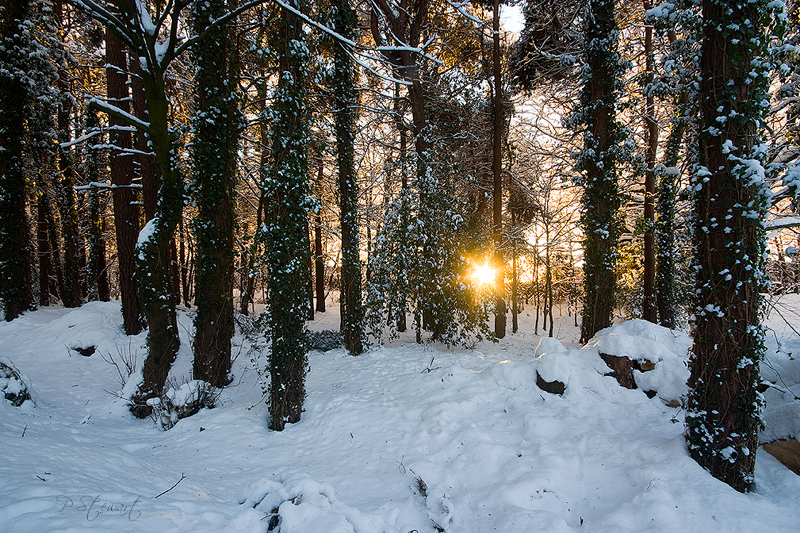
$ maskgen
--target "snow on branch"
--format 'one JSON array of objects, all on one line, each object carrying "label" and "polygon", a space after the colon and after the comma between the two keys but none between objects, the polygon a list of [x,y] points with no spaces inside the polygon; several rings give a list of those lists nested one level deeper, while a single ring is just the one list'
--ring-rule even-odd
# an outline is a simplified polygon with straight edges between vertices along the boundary
[{"label": "snow on branch", "polygon": [[138,49],[143,43],[141,37],[134,31],[132,27],[102,5],[92,0],[65,0],[66,3],[82,11],[108,28],[118,35],[128,46]]},{"label": "snow on branch", "polygon": [[451,0],[445,0],[447,4],[451,6],[457,12],[469,20],[477,24],[481,27],[488,25],[488,21],[483,21],[470,14],[464,10],[464,7],[471,2],[468,0],[461,2],[454,2]]},{"label": "snow on branch", "polygon": [[131,114],[117,107],[107,103],[97,98],[93,98],[89,100],[89,105],[121,120],[135,127],[139,130],[148,133],[152,132],[150,123],[143,121]]},{"label": "snow on branch", "polygon": [[788,216],[766,221],[765,225],[767,230],[770,231],[791,228],[800,226],[800,216]]},{"label": "snow on branch", "polygon": [[103,133],[103,130],[94,130],[75,139],[71,140],[67,142],[59,143],[59,145],[62,149],[66,149],[83,142]]}]

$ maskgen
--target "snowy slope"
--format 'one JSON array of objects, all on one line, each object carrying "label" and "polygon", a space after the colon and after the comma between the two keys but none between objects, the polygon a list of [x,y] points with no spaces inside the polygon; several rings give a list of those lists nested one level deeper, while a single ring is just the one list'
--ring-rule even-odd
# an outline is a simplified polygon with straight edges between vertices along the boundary
[{"label": "snowy slope", "polygon": [[[482,343],[474,350],[447,350],[401,342],[354,358],[340,350],[310,355],[306,408],[302,421],[281,433],[269,432],[256,365],[244,348],[234,364],[235,384],[223,391],[219,407],[182,420],[169,432],[127,414],[116,368],[102,359],[142,353],[143,335],[128,339],[122,332],[118,303],[91,303],[77,310],[44,309],[0,326],[0,357],[18,368],[35,399],[18,408],[0,400],[0,532],[96,531],[113,532],[263,532],[281,516],[282,533],[464,532],[651,531],[796,531],[800,520],[800,479],[760,449],[757,458],[757,492],[743,496],[714,479],[687,456],[681,410],[665,404],[685,392],[685,353],[690,343],[686,335],[636,321],[605,331],[584,349],[576,349],[572,316],[558,319],[560,342],[539,340],[523,318],[523,331],[496,344]],[[768,392],[767,432],[792,434],[800,367],[790,352],[800,353],[800,340],[775,312],[770,318],[777,326],[771,342],[769,379],[781,376],[786,390]],[[639,390],[620,389],[597,354],[600,349],[656,362],[655,370],[636,377],[659,394],[651,400]],[[189,315],[180,313],[183,346],[173,374],[176,385],[190,378]],[[549,379],[560,378],[567,384],[563,397],[547,394],[536,387],[537,370]],[[796,301],[777,302],[790,322],[799,323]],[[311,327],[319,329],[339,323],[333,308]],[[70,348],[96,345],[96,353],[86,358]]]}]

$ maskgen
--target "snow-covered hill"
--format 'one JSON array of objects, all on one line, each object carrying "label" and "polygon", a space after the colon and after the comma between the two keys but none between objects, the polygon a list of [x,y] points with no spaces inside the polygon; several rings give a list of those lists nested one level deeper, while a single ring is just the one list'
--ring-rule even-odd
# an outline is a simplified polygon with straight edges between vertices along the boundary
[{"label": "snow-covered hill", "polygon": [[[264,532],[278,524],[282,533],[425,533],[442,530],[454,533],[592,531],[730,532],[734,531],[795,532],[800,522],[800,478],[759,449],[756,470],[757,492],[743,496],[713,478],[689,458],[683,437],[683,412],[676,401],[685,393],[687,336],[636,320],[604,331],[583,349],[577,349],[573,317],[558,318],[557,342],[533,335],[530,316],[523,315],[521,332],[496,343],[482,343],[470,351],[398,342],[353,358],[341,350],[311,353],[304,418],[279,434],[268,430],[257,367],[266,360],[250,357],[248,342],[238,335],[234,384],[222,391],[218,407],[179,421],[169,432],[128,415],[117,368],[105,360],[114,359],[125,377],[124,361],[142,362],[144,335],[128,338],[122,333],[118,303],[91,303],[79,309],[42,309],[0,326],[0,360],[17,369],[33,397],[19,408],[0,400],[0,531],[28,533],[53,531],[154,532]],[[785,298],[770,313],[770,354],[763,375],[783,390],[769,389],[765,438],[799,437],[800,339],[782,319],[800,326],[800,299]],[[635,374],[638,384],[656,395],[620,388],[597,353],[601,351],[652,361],[654,370]],[[174,386],[191,378],[190,315],[180,312],[183,346],[173,372]],[[546,380],[558,379],[567,385],[562,397],[538,389],[537,373]],[[333,308],[310,327],[323,330],[339,323]],[[87,358],[73,349],[94,346],[96,351]]]}]

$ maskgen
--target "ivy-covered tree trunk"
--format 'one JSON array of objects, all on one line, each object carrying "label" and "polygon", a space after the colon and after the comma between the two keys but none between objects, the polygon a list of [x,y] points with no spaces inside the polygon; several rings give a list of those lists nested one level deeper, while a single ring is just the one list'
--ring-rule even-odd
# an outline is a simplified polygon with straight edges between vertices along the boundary
[{"label": "ivy-covered tree trunk", "polygon": [[[342,252],[340,308],[342,317],[342,330],[345,347],[351,355],[357,355],[363,352],[363,327],[364,315],[361,285],[362,279],[359,240],[358,213],[358,184],[356,180],[354,152],[354,133],[356,96],[355,91],[355,73],[352,61],[343,43],[336,42],[334,55],[335,81],[334,109],[337,152]],[[357,17],[348,0],[337,0],[333,5],[334,28],[337,33],[348,39],[354,40],[357,22]]]},{"label": "ivy-covered tree trunk", "polygon": [[[217,387],[228,385],[231,365],[231,339],[234,332],[233,307],[236,161],[239,134],[242,122],[238,107],[238,52],[230,24],[216,26],[194,49],[197,102],[193,123],[195,131],[193,150],[194,179],[193,192],[198,212],[193,224],[197,247],[195,287],[197,314],[194,320],[195,327],[193,376]],[[210,22],[233,8],[233,0],[213,0],[193,4],[192,24],[196,34],[204,31]]]},{"label": "ivy-covered tree trunk", "polygon": [[[664,166],[657,171],[656,235],[657,239],[655,290],[659,324],[670,329],[677,327],[678,304],[676,292],[676,262],[677,250],[675,236],[677,229],[675,221],[679,171],[677,167],[684,136],[687,125],[688,117],[678,115],[673,120],[666,144],[664,160]],[[684,95],[682,105],[679,110],[688,102],[688,96]]]},{"label": "ivy-covered tree trunk", "polygon": [[31,237],[27,207],[28,185],[24,174],[23,143],[29,95],[25,72],[27,59],[27,39],[23,35],[23,25],[30,15],[30,4],[28,0],[5,0],[0,13],[0,275],[0,295],[3,301],[5,320],[10,321],[34,307],[34,302]]},{"label": "ivy-covered tree trunk", "polygon": [[690,360],[689,394],[686,421],[690,455],[714,476],[741,492],[754,489],[754,474],[762,400],[757,390],[765,337],[760,321],[761,292],[766,288],[766,275],[764,271],[765,239],[764,221],[768,204],[768,192],[763,164],[765,150],[760,138],[769,104],[767,89],[770,65],[766,58],[767,28],[771,15],[767,0],[703,0],[703,37],[701,52],[699,165],[692,179],[695,194],[696,298],[694,338]]},{"label": "ivy-covered tree trunk", "polygon": [[[128,125],[117,117],[109,116],[110,136],[110,170],[117,253],[118,277],[124,331],[129,335],[135,335],[141,332],[144,327],[135,272],[135,249],[139,231],[139,216],[135,192],[132,187],[134,176],[133,157],[127,152],[132,148],[131,131],[124,131]],[[129,93],[126,55],[121,40],[110,31],[106,32],[106,64],[107,91],[109,102],[128,112]]]},{"label": "ivy-covered tree trunk", "polygon": [[[305,378],[307,362],[307,343],[305,337],[305,321],[309,297],[308,288],[310,244],[306,226],[308,210],[312,207],[307,172],[307,151],[308,135],[306,115],[305,67],[309,59],[309,52],[304,42],[302,19],[283,7],[277,27],[276,49],[279,57],[280,73],[272,110],[272,164],[268,181],[264,185],[267,195],[264,235],[268,273],[269,297],[269,332],[271,343],[269,400],[270,428],[281,432],[287,423],[295,423],[300,420],[305,393]],[[289,0],[288,4],[302,12],[303,2],[299,0]]]},{"label": "ivy-covered tree trunk", "polygon": [[583,187],[581,225],[584,235],[584,305],[581,329],[581,342],[589,341],[599,330],[611,326],[616,300],[616,287],[615,268],[617,260],[617,244],[620,233],[618,214],[621,202],[618,187],[617,170],[624,134],[616,119],[618,94],[620,90],[621,67],[617,46],[619,33],[615,20],[614,0],[589,0],[584,13],[585,64],[584,71],[585,80],[579,109],[571,120],[573,125],[584,125],[584,147],[578,158],[576,167],[583,173],[578,181]]},{"label": "ivy-covered tree trunk", "polygon": [[136,249],[137,254],[136,269],[140,301],[148,328],[147,346],[148,350],[143,369],[143,380],[131,400],[131,412],[138,417],[147,417],[152,410],[146,401],[161,394],[170,369],[180,346],[171,273],[169,267],[172,239],[181,216],[184,194],[183,180],[177,165],[178,156],[169,122],[169,108],[163,72],[158,75],[143,71],[142,78],[148,106],[149,127],[148,132],[163,180],[159,193],[158,210],[155,216],[140,232]]}]

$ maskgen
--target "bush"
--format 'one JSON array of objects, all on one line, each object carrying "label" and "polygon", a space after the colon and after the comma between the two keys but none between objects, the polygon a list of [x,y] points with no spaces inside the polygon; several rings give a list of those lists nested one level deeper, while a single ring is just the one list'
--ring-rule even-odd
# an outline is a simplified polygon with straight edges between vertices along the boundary
[{"label": "bush", "polygon": [[151,418],[165,430],[169,430],[181,419],[194,415],[203,408],[214,408],[222,390],[198,379],[183,383],[180,387],[171,386],[161,397],[149,399],[147,403],[153,408]]},{"label": "bush", "polygon": [[343,346],[343,337],[340,331],[333,330],[325,330],[321,331],[307,331],[307,340],[309,350],[315,350],[324,352],[344,347]]},{"label": "bush", "polygon": [[18,407],[31,398],[28,388],[16,370],[12,365],[0,362],[0,389],[5,397],[13,406]]}]

